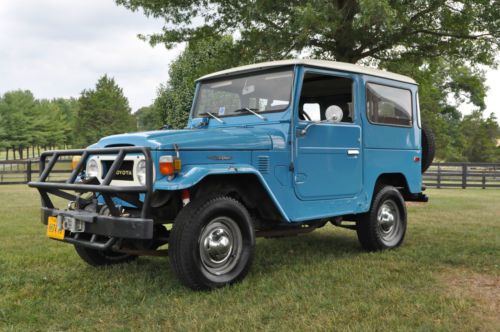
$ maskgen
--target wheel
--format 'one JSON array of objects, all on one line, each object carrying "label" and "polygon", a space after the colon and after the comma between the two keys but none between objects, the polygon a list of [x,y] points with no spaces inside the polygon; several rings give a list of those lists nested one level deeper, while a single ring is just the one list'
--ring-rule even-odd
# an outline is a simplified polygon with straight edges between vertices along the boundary
[{"label": "wheel", "polygon": [[169,256],[172,267],[179,280],[185,285],[195,290],[207,290],[220,287],[237,282],[243,279],[248,272],[252,262],[255,243],[255,232],[250,215],[245,207],[238,200],[225,196],[212,196],[212,198],[203,198],[194,200],[181,210],[174,222],[169,245]]},{"label": "wheel", "polygon": [[403,197],[397,189],[391,186],[384,186],[376,193],[369,211],[358,220],[356,229],[359,241],[363,248],[370,251],[375,251],[394,248],[399,246],[403,242],[406,231],[407,223],[407,215],[406,208]]},{"label": "wheel", "polygon": [[129,262],[137,258],[137,256],[122,253],[114,252],[109,250],[105,251],[88,248],[83,246],[75,245],[75,249],[78,255],[87,263],[92,266],[99,266],[116,264]]},{"label": "wheel", "polygon": [[429,168],[433,161],[435,154],[435,137],[433,132],[427,125],[422,125],[422,139],[421,143],[422,149],[422,154],[421,169],[422,175]]}]

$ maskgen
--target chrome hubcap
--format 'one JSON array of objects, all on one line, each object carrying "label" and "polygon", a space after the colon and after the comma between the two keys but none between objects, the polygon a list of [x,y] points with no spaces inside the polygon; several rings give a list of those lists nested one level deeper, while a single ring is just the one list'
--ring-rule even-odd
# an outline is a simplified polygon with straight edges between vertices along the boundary
[{"label": "chrome hubcap", "polygon": [[205,227],[201,233],[199,240],[199,250],[201,262],[206,271],[215,275],[220,275],[231,271],[237,263],[242,251],[242,237],[241,232],[236,222],[230,218],[226,217],[219,217],[210,221]]},{"label": "chrome hubcap", "polygon": [[220,227],[210,232],[205,238],[203,242],[203,246],[206,253],[208,257],[212,262],[216,263],[220,263],[227,259],[232,248],[232,240],[226,230]]},{"label": "chrome hubcap", "polygon": [[391,231],[395,224],[395,211],[393,211],[391,207],[386,203],[384,203],[379,210],[378,217],[378,221],[382,230],[384,233],[388,233]]},{"label": "chrome hubcap", "polygon": [[399,241],[402,234],[403,230],[401,223],[399,210],[396,204],[393,200],[387,200],[380,206],[377,215],[377,228],[382,241],[383,241],[388,245],[394,245]]}]

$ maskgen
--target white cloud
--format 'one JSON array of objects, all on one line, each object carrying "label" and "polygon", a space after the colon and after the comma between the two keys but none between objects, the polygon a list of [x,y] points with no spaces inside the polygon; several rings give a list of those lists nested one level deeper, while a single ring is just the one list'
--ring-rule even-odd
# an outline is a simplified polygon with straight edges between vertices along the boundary
[{"label": "white cloud", "polygon": [[78,96],[82,90],[93,87],[100,76],[106,73],[114,78],[123,89],[133,109],[150,104],[155,96],[157,87],[168,79],[168,65],[179,53],[183,46],[168,51],[162,46],[152,47],[147,43],[136,38],[138,33],[146,34],[159,31],[163,25],[161,21],[147,18],[140,12],[133,13],[121,7],[116,6],[113,0],[89,0],[82,2],[55,0],[2,0],[0,7],[0,93],[15,89],[29,89],[39,98],[45,98]]}]

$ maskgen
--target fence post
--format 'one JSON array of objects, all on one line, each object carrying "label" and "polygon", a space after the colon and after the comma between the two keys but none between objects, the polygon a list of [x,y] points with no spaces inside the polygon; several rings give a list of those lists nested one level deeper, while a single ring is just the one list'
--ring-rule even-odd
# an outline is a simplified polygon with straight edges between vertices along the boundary
[{"label": "fence post", "polygon": [[32,160],[28,158],[26,171],[27,173],[26,180],[27,182],[31,182],[32,178]]},{"label": "fence post", "polygon": [[485,172],[483,169],[482,182],[482,189],[486,189],[486,179]]},{"label": "fence post", "polygon": [[467,183],[467,164],[463,164],[462,167],[462,189],[466,189]]},{"label": "fence post", "polygon": [[437,188],[440,189],[441,187],[441,166],[438,162],[437,167],[438,167],[437,170],[438,171],[437,176]]}]

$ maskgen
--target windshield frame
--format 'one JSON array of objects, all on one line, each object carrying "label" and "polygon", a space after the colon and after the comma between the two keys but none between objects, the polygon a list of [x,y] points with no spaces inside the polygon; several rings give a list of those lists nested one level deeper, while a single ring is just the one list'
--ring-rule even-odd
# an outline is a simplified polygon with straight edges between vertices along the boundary
[{"label": "windshield frame", "polygon": [[[208,115],[204,116],[197,114],[195,114],[202,88],[201,89],[202,84],[211,84],[216,82],[242,78],[250,76],[275,73],[286,72],[288,71],[291,75],[291,82],[288,100],[288,104],[282,108],[272,110],[256,112],[259,114],[265,114],[283,112],[290,108],[293,103],[293,93],[295,82],[296,71],[294,70],[294,66],[283,66],[280,67],[262,70],[257,70],[248,72],[238,73],[231,75],[224,76],[211,79],[203,80],[197,82],[197,86],[192,107],[190,114],[190,119],[197,119],[211,117]],[[220,118],[230,118],[242,116],[256,116],[248,112],[239,112],[234,114],[222,115],[214,114]]]}]

